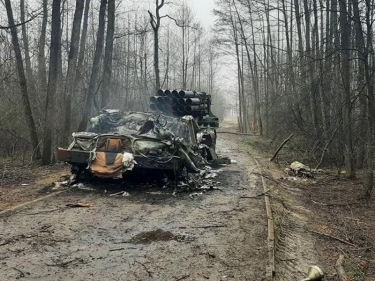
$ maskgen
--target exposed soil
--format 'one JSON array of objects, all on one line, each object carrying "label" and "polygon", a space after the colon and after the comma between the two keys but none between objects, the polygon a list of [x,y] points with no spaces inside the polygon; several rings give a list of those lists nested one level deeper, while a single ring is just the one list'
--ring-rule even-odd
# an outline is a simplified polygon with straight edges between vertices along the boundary
[{"label": "exposed soil", "polygon": [[242,142],[252,154],[258,156],[263,167],[262,173],[266,176],[271,196],[273,212],[276,220],[276,271],[275,280],[300,280],[305,277],[309,266],[318,265],[325,273],[325,280],[339,281],[335,266],[339,256],[344,254],[344,262],[343,266],[349,279],[353,281],[366,281],[375,280],[375,197],[368,202],[364,198],[365,191],[361,179],[349,180],[342,176],[338,175],[337,170],[324,170],[323,174],[316,175],[312,178],[287,176],[283,171],[292,161],[301,161],[291,147],[285,147],[278,164],[269,162],[266,155],[271,156],[278,145],[270,147],[270,141],[254,136]]},{"label": "exposed soil", "polygon": [[[214,184],[221,190],[183,192],[173,195],[173,188],[164,188],[151,183],[132,185],[123,182],[109,181],[90,181],[69,190],[6,214],[0,218],[0,263],[0,280],[151,280],[264,280],[267,261],[267,223],[263,198],[242,200],[241,196],[254,196],[264,191],[258,176],[250,172],[256,169],[254,161],[237,146],[235,135],[224,135],[218,142],[218,151],[236,160],[237,164],[223,165],[215,168],[220,170]],[[15,190],[12,196],[2,197],[3,202],[9,199],[8,206],[15,203],[16,189],[33,199],[39,189],[47,192],[46,184],[33,183],[30,175],[30,189],[11,184]],[[66,205],[79,202],[93,204],[90,208],[73,208]],[[10,190],[10,186],[0,187],[4,195]],[[110,196],[120,191],[126,191],[125,196]],[[8,205],[3,203],[2,208]]]},{"label": "exposed soil", "polygon": [[[325,273],[325,280],[340,281],[334,267],[339,255],[344,254],[344,268],[351,281],[366,281],[375,280],[375,199],[366,202],[361,179],[348,180],[325,168],[324,173],[311,178],[290,177],[282,171],[293,161],[300,161],[305,163],[291,147],[285,146],[279,154],[278,163],[272,163],[268,160],[278,145],[257,136],[234,135],[218,132],[218,151],[238,162],[214,168],[221,170],[215,181],[221,190],[182,192],[173,195],[173,190],[151,182],[139,184],[111,181],[90,181],[52,197],[31,204],[0,217],[0,280],[31,279],[45,280],[264,280],[267,257],[267,220],[264,203],[263,189],[260,179],[260,173],[265,177],[272,205],[276,231],[276,273],[273,280],[300,280],[304,278],[310,265],[318,265]],[[59,165],[44,168],[3,163],[0,173],[0,211],[51,193],[52,183],[69,174],[69,166]],[[79,202],[92,203],[92,208],[71,208],[66,205]],[[110,196],[120,191],[126,191],[125,196]],[[260,164],[261,172],[255,165],[254,156]],[[222,130],[227,131],[236,126],[231,124]]]},{"label": "exposed soil", "polygon": [[3,160],[0,163],[0,211],[32,200],[44,195],[53,186],[53,182],[62,180],[70,174],[70,169],[68,165],[64,164],[57,164],[49,166],[27,165],[19,160]]}]

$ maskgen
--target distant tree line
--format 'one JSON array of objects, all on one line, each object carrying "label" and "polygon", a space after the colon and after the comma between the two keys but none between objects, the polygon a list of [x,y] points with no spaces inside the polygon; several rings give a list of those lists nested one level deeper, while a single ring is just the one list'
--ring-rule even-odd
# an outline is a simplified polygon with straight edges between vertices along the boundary
[{"label": "distant tree line", "polygon": [[218,19],[217,31],[222,45],[235,56],[237,67],[239,111],[239,128],[241,132],[256,131],[262,135],[282,138],[294,132],[298,137],[298,142],[305,150],[306,156],[318,166],[325,162],[336,165],[340,169],[345,169],[348,177],[355,177],[357,168],[366,168],[366,182],[369,194],[372,190],[374,158],[375,103],[374,98],[375,66],[373,30],[374,4],[372,0],[259,0],[217,0],[215,13]]}]

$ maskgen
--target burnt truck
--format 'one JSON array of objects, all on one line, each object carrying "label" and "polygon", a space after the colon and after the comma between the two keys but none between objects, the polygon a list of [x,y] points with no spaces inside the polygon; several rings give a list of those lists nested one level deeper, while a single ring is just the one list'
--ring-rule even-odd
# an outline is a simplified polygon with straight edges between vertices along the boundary
[{"label": "burnt truck", "polygon": [[150,98],[150,106],[151,112],[124,112],[114,109],[108,109],[101,111],[99,115],[90,119],[86,132],[76,132],[72,134],[73,140],[68,148],[56,148],[56,160],[69,163],[73,174],[79,177],[85,175],[112,178],[118,178],[125,177],[130,171],[143,170],[162,170],[177,178],[186,173],[199,173],[201,165],[217,160],[218,156],[215,151],[216,139],[216,129],[219,125],[219,120],[211,111],[211,96],[205,93],[199,93],[194,91],[158,90],[156,95]]}]

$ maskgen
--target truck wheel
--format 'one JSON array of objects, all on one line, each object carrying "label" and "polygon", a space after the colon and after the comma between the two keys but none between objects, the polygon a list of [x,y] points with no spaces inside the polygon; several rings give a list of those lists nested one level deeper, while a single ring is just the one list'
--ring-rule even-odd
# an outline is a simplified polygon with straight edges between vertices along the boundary
[{"label": "truck wheel", "polygon": [[83,181],[88,179],[92,177],[92,176],[86,168],[82,166],[72,166],[71,171],[71,173],[76,175],[76,179],[79,181]]}]

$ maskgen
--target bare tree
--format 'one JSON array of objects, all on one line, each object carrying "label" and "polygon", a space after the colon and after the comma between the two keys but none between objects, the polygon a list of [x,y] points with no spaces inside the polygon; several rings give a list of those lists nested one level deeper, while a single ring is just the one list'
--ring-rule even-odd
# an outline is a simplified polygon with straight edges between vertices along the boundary
[{"label": "bare tree", "polygon": [[8,22],[10,27],[14,52],[15,53],[17,69],[22,96],[22,99],[25,117],[27,122],[31,141],[33,148],[37,158],[40,158],[40,153],[39,142],[35,122],[32,114],[29,97],[27,82],[24,70],[22,56],[17,33],[17,30],[13,16],[13,13],[10,0],[5,0],[6,9],[8,18]]},{"label": "bare tree", "polygon": [[164,0],[160,0],[159,4],[159,0],[155,0],[155,15],[148,11],[150,18],[150,23],[153,30],[154,36],[154,61],[155,83],[155,90],[160,89],[160,84],[161,86],[160,79],[159,58],[159,33],[160,25],[161,21],[160,10],[164,5],[165,1]]},{"label": "bare tree", "polygon": [[77,67],[76,78],[74,82],[74,86],[77,87],[77,85],[78,81],[82,79],[82,69],[85,56],[85,48],[87,36],[88,22],[90,6],[90,1],[92,0],[85,0],[85,6],[83,20],[82,28],[82,32],[80,42],[79,50]]},{"label": "bare tree", "polygon": [[42,91],[46,91],[47,87],[47,81],[46,66],[45,51],[46,37],[46,33],[48,17],[48,0],[43,0],[42,6],[43,10],[43,14],[42,23],[39,39],[38,46],[38,75],[39,87]]},{"label": "bare tree", "polygon": [[[24,50],[25,58],[25,62],[27,79],[32,83],[29,84],[33,85],[33,72],[31,67],[31,63],[29,47],[29,42],[27,32],[26,24],[22,24],[24,25],[21,25],[22,33],[22,38]],[[21,0],[20,3],[20,8],[21,22],[26,22],[25,15],[25,0]]]},{"label": "bare tree", "polygon": [[342,65],[341,63],[341,74],[343,86],[343,94],[342,98],[343,108],[343,115],[344,137],[344,146],[345,164],[347,172],[349,177],[355,177],[355,167],[354,163],[355,159],[353,155],[352,127],[351,120],[352,109],[351,100],[351,88],[350,65],[350,50],[351,30],[348,12],[348,4],[346,0],[339,0],[340,12],[341,42]]},{"label": "bare tree", "polygon": [[58,74],[58,68],[59,54],[61,47],[60,35],[61,31],[61,20],[60,16],[61,0],[53,0],[52,9],[52,27],[51,34],[50,55],[49,72],[49,76],[47,88],[47,93],[45,109],[44,129],[43,144],[42,165],[51,164],[53,154],[52,147],[52,136],[53,128],[54,124],[53,119],[55,112],[54,100],[56,95],[57,84]]},{"label": "bare tree", "polygon": [[77,61],[79,40],[80,32],[80,28],[82,19],[84,4],[84,0],[77,0],[76,5],[71,36],[69,53],[68,60],[68,67],[66,80],[65,91],[65,115],[64,119],[63,142],[65,146],[67,143],[69,133],[70,135],[72,118],[71,119],[72,107],[72,97],[75,85],[74,81],[77,69]]},{"label": "bare tree", "polygon": [[112,73],[112,63],[113,43],[115,27],[115,0],[108,0],[108,22],[106,40],[105,52],[104,56],[103,75],[103,81],[101,89],[101,108],[103,109],[109,105],[110,95],[110,84]]},{"label": "bare tree", "polygon": [[86,127],[90,117],[92,110],[95,95],[97,91],[99,74],[100,74],[100,64],[103,48],[104,37],[105,25],[105,13],[107,4],[107,0],[101,0],[100,8],[99,13],[99,22],[97,34],[96,45],[93,64],[92,65],[92,69],[90,79],[89,86],[86,99],[85,106],[82,118],[77,131],[84,131]]}]

